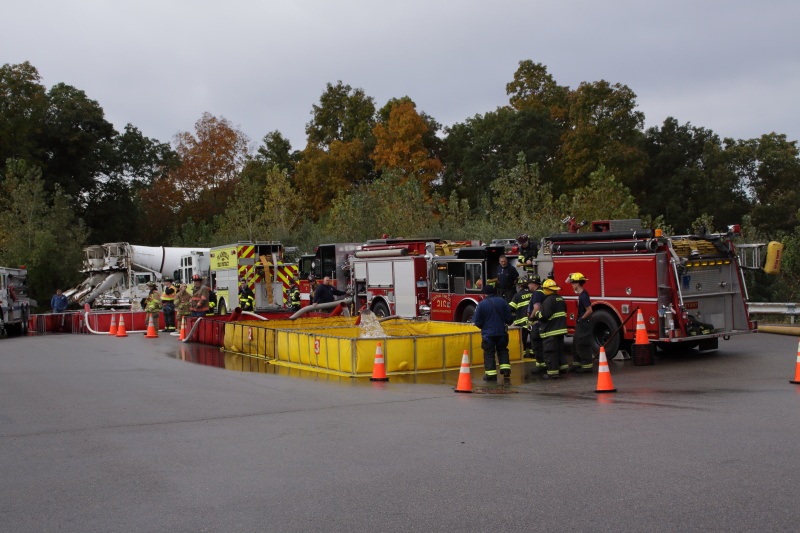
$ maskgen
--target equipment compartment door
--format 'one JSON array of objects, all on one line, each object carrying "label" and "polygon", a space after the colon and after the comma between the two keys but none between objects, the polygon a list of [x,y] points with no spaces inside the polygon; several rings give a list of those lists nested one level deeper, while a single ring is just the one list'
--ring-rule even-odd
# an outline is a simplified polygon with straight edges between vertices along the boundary
[{"label": "equipment compartment door", "polygon": [[394,261],[395,314],[404,317],[415,317],[417,313],[416,304],[416,285],[414,267],[413,261]]}]

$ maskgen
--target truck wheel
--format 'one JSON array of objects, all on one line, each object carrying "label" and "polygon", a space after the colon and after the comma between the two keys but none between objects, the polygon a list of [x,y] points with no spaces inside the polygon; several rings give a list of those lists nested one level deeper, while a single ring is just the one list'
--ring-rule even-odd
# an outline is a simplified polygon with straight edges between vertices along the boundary
[{"label": "truck wheel", "polygon": [[378,301],[374,306],[372,310],[376,317],[381,318],[389,316],[389,309],[386,303],[382,301]]},{"label": "truck wheel", "polygon": [[465,323],[472,323],[473,319],[473,316],[475,312],[475,306],[469,303],[463,310],[461,316],[460,322]]},{"label": "truck wheel", "polygon": [[615,356],[619,348],[621,340],[621,332],[617,332],[612,339],[611,337],[620,325],[617,319],[608,311],[604,310],[600,310],[595,312],[591,315],[593,352],[599,353],[600,347],[605,345],[605,351],[607,359],[610,360]]}]

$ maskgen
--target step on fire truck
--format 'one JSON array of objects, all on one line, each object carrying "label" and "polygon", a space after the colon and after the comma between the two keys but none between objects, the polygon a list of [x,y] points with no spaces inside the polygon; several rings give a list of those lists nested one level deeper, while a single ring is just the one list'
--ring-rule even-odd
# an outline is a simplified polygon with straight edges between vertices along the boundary
[{"label": "step on fire truck", "polygon": [[239,282],[244,279],[255,294],[255,311],[266,311],[284,309],[287,305],[287,296],[291,279],[297,275],[297,265],[284,263],[284,246],[278,241],[257,241],[255,242],[243,242],[211,248],[209,256],[210,274],[211,278],[209,286],[215,290],[217,298],[216,314],[226,314],[231,310],[239,306]]},{"label": "step on fire truck", "polygon": [[568,331],[574,333],[577,310],[577,298],[566,279],[571,273],[580,272],[588,279],[585,287],[591,296],[593,304],[592,320],[594,352],[603,344],[609,360],[615,355],[620,347],[629,345],[635,337],[637,309],[642,311],[648,339],[664,350],[681,347],[685,349],[698,347],[702,350],[717,349],[719,336],[727,340],[731,335],[757,332],[757,326],[748,316],[746,287],[734,245],[730,239],[739,229],[733,225],[727,234],[708,234],[701,227],[697,235],[665,236],[659,230],[641,229],[641,222],[637,220],[593,222],[592,231],[560,233],[545,238],[536,265],[540,276],[553,278],[563,289],[559,292],[567,302]]},{"label": "step on fire truck", "polygon": [[23,268],[12,268],[0,267],[0,333],[5,332],[7,336],[16,335],[25,335],[28,331],[28,322],[30,315],[30,307],[38,305],[35,300],[30,300],[27,295],[27,271]]},{"label": "step on fire truck", "polygon": [[439,321],[470,322],[478,303],[484,298],[483,289],[487,281],[495,277],[500,257],[504,252],[504,246],[477,246],[477,241],[451,242],[434,239],[425,240],[413,239],[383,239],[368,242],[350,257],[350,269],[352,273],[352,285],[358,307],[365,305],[379,316],[398,316],[408,318],[428,318]]}]

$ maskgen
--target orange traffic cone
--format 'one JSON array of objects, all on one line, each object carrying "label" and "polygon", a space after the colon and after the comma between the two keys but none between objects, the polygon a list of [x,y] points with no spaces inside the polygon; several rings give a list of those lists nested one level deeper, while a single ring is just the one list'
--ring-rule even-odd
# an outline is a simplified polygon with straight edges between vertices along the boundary
[{"label": "orange traffic cone", "polygon": [[186,337],[186,332],[185,328],[186,324],[185,317],[186,316],[182,317],[180,331],[179,340],[183,341]]},{"label": "orange traffic cone", "polygon": [[635,344],[649,344],[648,338],[643,315],[641,309],[638,310],[636,328]]},{"label": "orange traffic cone", "polygon": [[116,337],[126,337],[128,336],[126,332],[124,320],[124,318],[121,314],[120,317],[119,324],[117,328]]},{"label": "orange traffic cone", "polygon": [[385,368],[385,363],[382,350],[382,346],[381,342],[378,342],[376,350],[375,360],[374,361],[373,374],[370,380],[373,381],[389,381],[389,379],[386,375]]},{"label": "orange traffic cone", "polygon": [[112,312],[111,321],[109,332],[109,335],[114,336],[117,334],[117,326],[115,316]]},{"label": "orange traffic cone", "polygon": [[800,338],[799,340],[798,347],[798,351],[796,363],[796,369],[795,376],[794,380],[790,380],[790,383],[796,384],[800,384]]},{"label": "orange traffic cone", "polygon": [[599,356],[598,379],[596,393],[605,392],[616,392],[617,390],[613,385],[609,370],[608,364],[604,347],[601,346]]},{"label": "orange traffic cone", "polygon": [[145,336],[145,338],[157,338],[158,336],[153,323],[153,318],[151,314],[149,317],[147,329]]},{"label": "orange traffic cone", "polygon": [[472,387],[471,376],[469,361],[469,356],[467,350],[464,350],[458,381],[455,390],[458,393],[473,393]]}]

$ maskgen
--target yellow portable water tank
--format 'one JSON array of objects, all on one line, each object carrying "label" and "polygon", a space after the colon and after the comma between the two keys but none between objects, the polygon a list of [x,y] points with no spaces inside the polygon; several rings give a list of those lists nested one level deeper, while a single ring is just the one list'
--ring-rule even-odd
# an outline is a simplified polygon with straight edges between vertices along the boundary
[{"label": "yellow portable water tank", "polygon": [[767,253],[763,269],[766,274],[779,274],[780,272],[781,259],[784,246],[781,242],[773,241],[767,245]]}]

